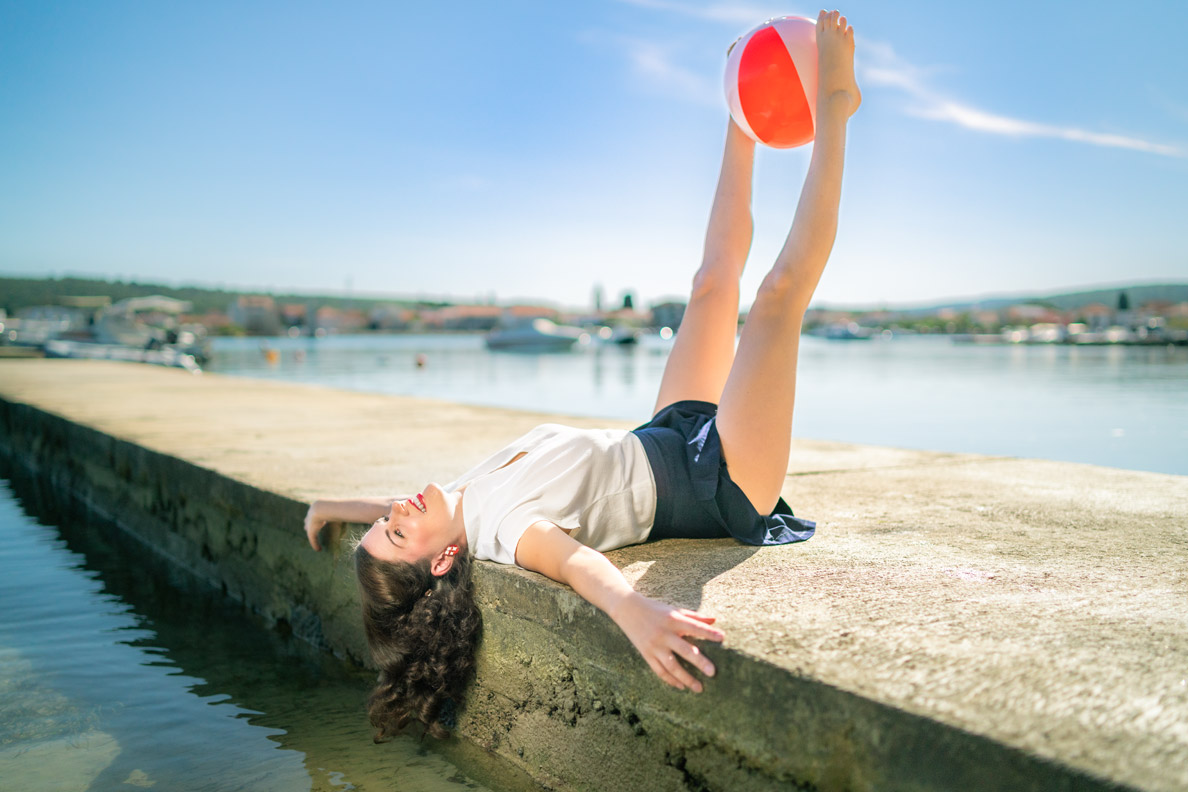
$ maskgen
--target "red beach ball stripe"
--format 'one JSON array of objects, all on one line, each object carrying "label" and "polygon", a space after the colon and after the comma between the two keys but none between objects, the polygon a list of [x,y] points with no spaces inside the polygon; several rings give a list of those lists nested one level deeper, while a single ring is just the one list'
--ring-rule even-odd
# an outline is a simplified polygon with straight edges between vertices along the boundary
[{"label": "red beach ball stripe", "polygon": [[739,103],[749,125],[759,139],[767,145],[780,148],[793,147],[809,142],[814,136],[812,115],[800,76],[783,40],[773,26],[757,31],[746,43],[740,59],[738,89]]}]

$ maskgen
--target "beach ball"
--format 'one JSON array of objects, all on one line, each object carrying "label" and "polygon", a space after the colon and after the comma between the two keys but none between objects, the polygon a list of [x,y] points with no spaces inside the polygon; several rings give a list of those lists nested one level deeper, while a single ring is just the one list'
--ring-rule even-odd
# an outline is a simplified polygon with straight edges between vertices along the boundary
[{"label": "beach ball", "polygon": [[728,56],[724,80],[727,102],[732,117],[741,130],[755,141],[774,148],[789,148],[809,143],[814,139],[817,81],[816,21],[801,17],[785,16],[769,20],[746,34],[734,45]]}]

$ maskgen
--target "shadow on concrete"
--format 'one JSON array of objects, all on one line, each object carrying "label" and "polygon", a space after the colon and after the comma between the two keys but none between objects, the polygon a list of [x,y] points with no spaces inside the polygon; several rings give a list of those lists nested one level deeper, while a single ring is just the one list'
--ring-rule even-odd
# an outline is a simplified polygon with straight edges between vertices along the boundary
[{"label": "shadow on concrete", "polygon": [[703,592],[706,584],[750,559],[761,548],[742,544],[730,539],[715,540],[695,539],[667,539],[631,547],[632,562],[650,562],[646,570],[635,582],[636,589],[642,593],[691,609],[699,609],[703,601]]}]

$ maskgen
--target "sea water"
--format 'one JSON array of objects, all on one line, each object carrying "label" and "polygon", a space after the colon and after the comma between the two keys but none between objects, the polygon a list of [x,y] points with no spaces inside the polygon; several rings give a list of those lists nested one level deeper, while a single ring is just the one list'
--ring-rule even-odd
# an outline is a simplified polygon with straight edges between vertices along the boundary
[{"label": "sea water", "polygon": [[298,790],[376,790],[537,789],[527,778],[455,738],[441,754],[432,738],[402,738],[380,745],[373,744],[365,710],[369,677],[295,639],[270,630],[203,583],[170,566],[112,526],[77,514],[60,512],[28,482],[22,483],[22,499],[15,498],[10,480],[0,482],[0,790],[37,792],[128,789],[293,791]]},{"label": "sea water", "polygon": [[[1188,475],[1188,347],[980,345],[956,344],[945,336],[901,336],[864,341],[832,341],[805,336],[800,348],[793,433],[802,437],[906,448],[1041,458]],[[561,355],[490,352],[479,335],[407,335],[351,335],[288,339],[216,339],[209,371],[553,413],[609,418],[642,423],[651,415],[671,343],[650,335],[638,346],[580,345]]]}]

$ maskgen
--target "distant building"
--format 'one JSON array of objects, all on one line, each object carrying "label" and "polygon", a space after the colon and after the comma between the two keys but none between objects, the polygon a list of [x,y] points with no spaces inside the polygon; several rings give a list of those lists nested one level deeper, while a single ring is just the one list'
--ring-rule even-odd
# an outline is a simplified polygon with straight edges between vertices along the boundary
[{"label": "distant building", "polygon": [[855,314],[849,311],[826,309],[809,309],[805,315],[805,322],[806,326],[840,324],[844,325],[855,320]]},{"label": "distant building", "polygon": [[604,318],[607,324],[618,325],[625,325],[638,327],[647,325],[651,319],[651,313],[639,311],[629,307],[625,307],[604,314]]},{"label": "distant building", "polygon": [[342,310],[327,306],[317,309],[315,316],[316,329],[341,333],[358,331],[368,328],[368,319],[362,310],[355,309]]},{"label": "distant building", "polygon": [[1171,309],[1176,305],[1169,300],[1153,300],[1145,303],[1139,307],[1140,312],[1148,316],[1166,316]]},{"label": "distant building", "polygon": [[281,317],[273,297],[261,295],[247,295],[239,297],[229,308],[228,313],[231,322],[243,328],[250,335],[278,335],[281,329]]},{"label": "distant building", "polygon": [[222,332],[227,328],[236,323],[232,321],[228,314],[216,311],[211,311],[204,314],[185,314],[180,317],[181,324],[197,324],[203,326],[208,332],[217,334]]},{"label": "distant building", "polygon": [[894,312],[880,309],[866,312],[863,315],[863,324],[868,325],[880,325],[889,324],[898,318],[898,314]]},{"label": "distant building", "polygon": [[507,306],[503,310],[503,319],[508,320],[522,320],[538,318],[544,318],[552,320],[556,319],[558,315],[558,311],[554,308],[546,306],[525,304]]},{"label": "distant building", "polygon": [[295,303],[288,303],[280,306],[280,318],[281,322],[284,326],[289,328],[298,327],[305,327],[307,324],[308,309],[305,304]]},{"label": "distant building", "polygon": [[996,328],[1002,324],[1002,317],[998,311],[990,310],[976,310],[971,315],[973,322],[977,325],[984,328]]},{"label": "distant building", "polygon": [[397,306],[376,306],[369,315],[369,327],[376,330],[399,331],[408,330],[412,328],[417,319],[417,314],[414,310]]},{"label": "distant building", "polygon": [[1074,313],[1076,318],[1080,319],[1087,327],[1089,331],[1097,332],[1106,330],[1113,322],[1114,310],[1102,303],[1092,303],[1077,309]]},{"label": "distant building", "polygon": [[106,295],[85,295],[69,296],[63,296],[58,298],[59,303],[64,306],[86,310],[86,311],[97,312],[108,307],[111,303],[111,297]]},{"label": "distant building", "polygon": [[688,304],[680,301],[669,301],[651,305],[651,325],[655,327],[668,327],[675,331],[679,329],[684,314]]},{"label": "distant building", "polygon": [[1046,306],[1030,304],[1010,306],[1007,312],[1008,323],[1015,324],[1030,325],[1040,323],[1064,323],[1064,317],[1062,313]]},{"label": "distant building", "polygon": [[485,331],[494,328],[501,318],[504,309],[494,305],[451,305],[440,308],[421,312],[420,319],[426,329],[462,331]]},{"label": "distant building", "polygon": [[1166,309],[1164,316],[1168,318],[1188,318],[1188,302],[1180,302],[1182,303],[1175,304]]}]

